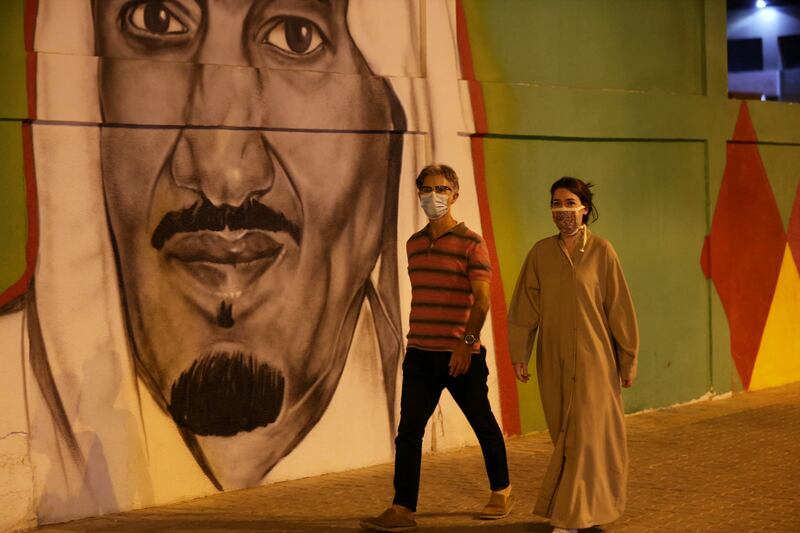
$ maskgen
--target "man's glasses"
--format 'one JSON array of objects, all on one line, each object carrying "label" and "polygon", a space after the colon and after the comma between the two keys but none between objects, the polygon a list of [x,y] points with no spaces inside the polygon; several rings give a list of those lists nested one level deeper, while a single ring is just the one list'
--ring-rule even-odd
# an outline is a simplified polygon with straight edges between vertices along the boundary
[{"label": "man's glasses", "polygon": [[438,194],[448,194],[453,191],[450,187],[443,185],[432,186],[423,186],[419,188],[419,194],[428,194],[435,191]]}]

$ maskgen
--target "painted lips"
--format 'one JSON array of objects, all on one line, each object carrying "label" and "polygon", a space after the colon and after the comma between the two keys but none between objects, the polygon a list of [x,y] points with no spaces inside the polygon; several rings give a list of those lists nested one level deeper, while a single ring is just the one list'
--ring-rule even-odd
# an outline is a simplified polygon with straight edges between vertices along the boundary
[{"label": "painted lips", "polygon": [[255,230],[229,232],[206,232],[184,233],[176,235],[165,244],[162,252],[180,268],[185,271],[203,286],[220,296],[235,296],[254,282],[277,260],[284,246],[272,238],[265,231]]}]

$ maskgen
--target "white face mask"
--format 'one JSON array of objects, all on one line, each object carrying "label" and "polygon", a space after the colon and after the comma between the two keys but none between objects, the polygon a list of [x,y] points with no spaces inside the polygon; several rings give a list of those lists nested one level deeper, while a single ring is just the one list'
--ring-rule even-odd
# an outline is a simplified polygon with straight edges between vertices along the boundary
[{"label": "white face mask", "polygon": [[583,227],[582,220],[582,214],[578,214],[586,207],[581,205],[576,207],[555,207],[551,209],[555,223],[562,234],[570,236],[575,234]]},{"label": "white face mask", "polygon": [[448,196],[445,194],[439,194],[435,192],[429,192],[431,193],[421,194],[419,197],[420,206],[430,220],[437,220],[443,217],[449,209],[448,200]]}]

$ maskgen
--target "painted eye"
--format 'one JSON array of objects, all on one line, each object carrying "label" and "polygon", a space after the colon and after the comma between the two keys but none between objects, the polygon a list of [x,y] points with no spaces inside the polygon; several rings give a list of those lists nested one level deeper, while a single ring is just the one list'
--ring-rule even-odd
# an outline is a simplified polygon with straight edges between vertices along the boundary
[{"label": "painted eye", "polygon": [[263,38],[262,43],[271,45],[286,53],[293,55],[308,55],[312,53],[323,45],[323,40],[321,32],[316,25],[306,19],[297,17],[286,17],[268,31],[267,35]]},{"label": "painted eye", "polygon": [[134,7],[128,17],[130,24],[135,28],[140,31],[160,36],[183,34],[188,32],[188,28],[167,6],[165,2],[156,0],[152,0],[140,4]]}]

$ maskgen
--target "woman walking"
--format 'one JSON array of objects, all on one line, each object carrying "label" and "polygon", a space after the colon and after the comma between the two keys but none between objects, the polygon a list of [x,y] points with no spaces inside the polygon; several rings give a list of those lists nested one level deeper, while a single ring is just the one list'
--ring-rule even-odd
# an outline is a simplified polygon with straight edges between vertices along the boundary
[{"label": "woman walking", "polygon": [[625,505],[628,463],[620,386],[631,387],[635,377],[639,344],[637,323],[632,301],[617,255],[609,242],[592,233],[587,226],[590,217],[597,219],[590,185],[576,178],[562,177],[550,189],[552,217],[560,233],[536,243],[528,254],[517,282],[509,312],[509,339],[515,374],[520,381],[527,382],[529,377],[527,364],[538,332],[536,370],[546,422],[555,448],[534,511],[538,515],[548,517],[556,532],[574,532],[578,529],[614,521],[623,513]]}]

